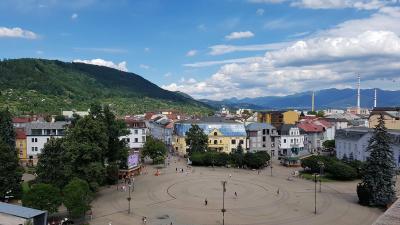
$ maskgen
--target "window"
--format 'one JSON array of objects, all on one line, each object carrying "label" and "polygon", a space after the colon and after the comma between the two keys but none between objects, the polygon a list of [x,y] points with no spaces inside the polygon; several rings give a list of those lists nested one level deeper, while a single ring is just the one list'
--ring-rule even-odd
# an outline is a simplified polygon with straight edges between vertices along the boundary
[{"label": "window", "polygon": [[142,134],[145,134],[145,129],[142,129]]},{"label": "window", "polygon": [[265,134],[269,135],[270,134],[270,130],[269,129],[265,130],[268,132]]},{"label": "window", "polygon": [[283,139],[283,142],[286,143],[286,139]]},{"label": "window", "polygon": [[126,143],[129,143],[130,142],[130,138],[125,138],[124,141],[125,139]]},{"label": "window", "polygon": [[35,149],[35,147],[32,147],[32,153]]},{"label": "window", "polygon": [[216,132],[214,132],[214,136],[217,136],[219,134]]},{"label": "window", "polygon": [[134,134],[138,134],[138,130],[136,128],[134,131]]},{"label": "window", "polygon": [[31,137],[31,142],[36,142],[34,140],[36,139],[32,138]]},{"label": "window", "polygon": [[262,132],[263,135],[267,134],[266,133],[266,129],[263,129]]},{"label": "window", "polygon": [[232,139],[231,142],[231,144],[236,144],[236,140],[234,139]]},{"label": "window", "polygon": [[144,136],[142,136],[142,142],[146,142],[146,137]]},{"label": "window", "polygon": [[35,151],[37,152],[38,151],[38,147],[35,147]]},{"label": "window", "polygon": [[293,143],[293,139],[290,139],[291,143]]},{"label": "window", "polygon": [[244,141],[243,143],[243,140],[239,140],[239,144],[243,145]]},{"label": "window", "polygon": [[264,148],[267,146],[264,144],[261,146]]},{"label": "window", "polygon": [[266,137],[264,135],[262,138],[263,143],[264,142],[266,141]]},{"label": "window", "polygon": [[47,138],[47,143],[49,140],[49,138]]},{"label": "window", "polygon": [[221,145],[222,144],[222,140],[220,140]]},{"label": "window", "polygon": [[217,145],[218,143],[218,141],[216,140],[214,140],[214,145]]},{"label": "window", "polygon": [[135,138],[134,141],[136,143],[138,143],[138,138]]}]

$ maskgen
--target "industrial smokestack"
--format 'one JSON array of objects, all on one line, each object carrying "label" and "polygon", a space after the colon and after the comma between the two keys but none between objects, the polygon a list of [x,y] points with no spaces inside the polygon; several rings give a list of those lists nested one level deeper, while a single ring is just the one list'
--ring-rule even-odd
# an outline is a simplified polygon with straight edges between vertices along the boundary
[{"label": "industrial smokestack", "polygon": [[357,114],[360,114],[360,110],[361,112],[360,107],[360,75],[358,75],[357,91]]},{"label": "industrial smokestack", "polygon": [[374,108],[378,107],[377,106],[377,90],[375,87],[374,92]]},{"label": "industrial smokestack", "polygon": [[313,90],[312,95],[312,107],[311,111],[314,112],[315,110],[315,93]]}]

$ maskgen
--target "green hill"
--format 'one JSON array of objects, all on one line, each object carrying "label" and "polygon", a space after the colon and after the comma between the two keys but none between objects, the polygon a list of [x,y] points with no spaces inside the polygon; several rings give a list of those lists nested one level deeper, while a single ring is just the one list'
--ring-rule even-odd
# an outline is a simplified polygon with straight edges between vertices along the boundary
[{"label": "green hill", "polygon": [[55,60],[31,59],[13,59],[0,61],[0,105],[9,107],[14,112],[18,114],[39,113],[49,113],[56,114],[62,110],[87,110],[91,103],[95,102],[99,102],[103,104],[111,104],[112,108],[119,114],[142,113],[146,111],[162,109],[174,109],[189,113],[207,113],[211,109],[206,105],[193,99],[177,93],[165,90],[150,82],[138,75],[106,67],[80,63],[68,63]]}]

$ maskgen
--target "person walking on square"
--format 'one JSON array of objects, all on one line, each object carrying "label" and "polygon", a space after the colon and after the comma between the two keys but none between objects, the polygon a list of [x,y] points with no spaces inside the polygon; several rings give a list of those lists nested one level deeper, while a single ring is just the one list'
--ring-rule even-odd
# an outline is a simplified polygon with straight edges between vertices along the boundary
[{"label": "person walking on square", "polygon": [[207,198],[205,198],[205,202],[204,200],[205,206],[207,206],[208,202]]},{"label": "person walking on square", "polygon": [[278,187],[277,194],[278,196],[280,192],[279,188]]},{"label": "person walking on square", "polygon": [[237,198],[237,192],[236,191],[234,192],[235,198]]},{"label": "person walking on square", "polygon": [[232,174],[229,174],[229,178],[233,177],[232,176]]}]

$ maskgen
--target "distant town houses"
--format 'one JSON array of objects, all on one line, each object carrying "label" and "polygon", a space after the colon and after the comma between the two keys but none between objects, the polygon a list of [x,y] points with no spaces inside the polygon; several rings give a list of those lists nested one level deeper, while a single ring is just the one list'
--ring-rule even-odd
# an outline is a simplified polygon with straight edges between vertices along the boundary
[{"label": "distant town houses", "polygon": [[275,127],[279,129],[281,125],[288,124],[296,124],[299,120],[300,115],[299,112],[289,110],[287,111],[258,111],[256,112],[257,118],[257,122],[266,123],[272,124]]},{"label": "distant town houses", "polygon": [[391,129],[395,129],[400,130],[400,107],[375,107],[370,114],[369,119],[369,128],[373,128],[378,124],[378,120],[381,114],[385,117],[384,118],[386,128]]},{"label": "distant town houses", "polygon": [[278,155],[282,157],[294,157],[303,156],[309,154],[304,148],[305,135],[301,134],[300,130],[296,125],[290,124],[283,124],[278,131],[278,132],[280,136],[280,142],[279,146]]},{"label": "distant town houses", "polygon": [[303,119],[297,124],[302,134],[305,134],[304,146],[307,151],[311,153],[318,152],[322,150],[322,145],[324,141],[329,140],[334,140],[336,128],[334,124],[324,119],[318,118],[306,118],[308,119]]},{"label": "distant town houses", "polygon": [[[368,143],[373,134],[373,128],[358,127],[356,128],[350,128],[339,130],[336,133],[335,141],[336,149],[336,157],[339,159],[347,158],[349,160],[355,160],[366,161],[369,156],[369,152],[367,150]],[[398,169],[400,168],[400,130],[387,130],[391,137],[391,149],[394,155],[395,163]]]},{"label": "distant town houses", "polygon": [[252,152],[265,151],[273,157],[278,153],[279,145],[279,135],[277,129],[269,123],[261,123],[255,122],[257,123],[252,123],[246,126],[246,130],[248,142],[248,151]]},{"label": "distant town houses", "polygon": [[206,117],[201,119],[195,120],[184,120],[175,122],[174,126],[174,130],[173,145],[175,151],[182,155],[188,154],[187,153],[188,144],[185,141],[186,134],[192,126],[192,124],[198,125],[208,137],[208,150],[229,153],[240,145],[245,149],[245,143],[247,136],[244,124],[232,120],[228,120],[222,117]]},{"label": "distant town houses", "polygon": [[133,118],[128,118],[124,120],[130,133],[128,135],[120,137],[120,139],[125,141],[130,149],[136,151],[140,151],[143,147],[146,141],[146,136],[148,133],[148,129],[144,120]]}]

